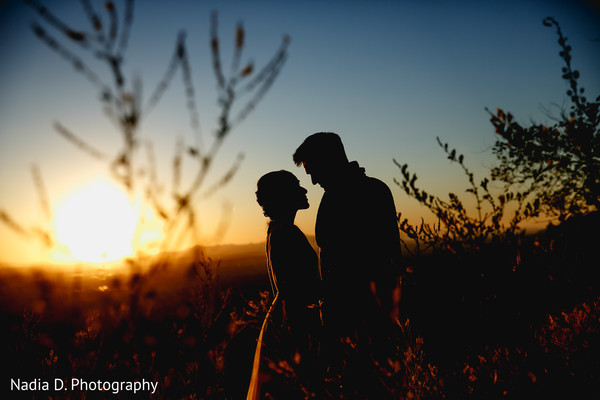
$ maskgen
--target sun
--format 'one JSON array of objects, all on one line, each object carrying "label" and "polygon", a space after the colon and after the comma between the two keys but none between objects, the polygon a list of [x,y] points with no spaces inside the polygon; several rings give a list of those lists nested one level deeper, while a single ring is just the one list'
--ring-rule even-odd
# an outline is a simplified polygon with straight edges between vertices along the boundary
[{"label": "sun", "polygon": [[99,179],[84,187],[66,199],[56,207],[54,218],[54,228],[56,240],[60,246],[66,248],[71,257],[78,261],[96,263],[119,260],[134,254],[134,238],[139,218],[139,211],[135,205],[119,187],[105,180]]}]

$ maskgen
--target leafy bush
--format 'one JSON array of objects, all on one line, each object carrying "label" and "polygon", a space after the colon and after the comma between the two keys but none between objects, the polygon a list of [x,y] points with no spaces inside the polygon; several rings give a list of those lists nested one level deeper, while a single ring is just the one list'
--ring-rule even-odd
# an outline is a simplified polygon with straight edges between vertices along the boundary
[{"label": "leafy bush", "polygon": [[500,164],[492,170],[492,179],[504,182],[506,190],[515,186],[521,195],[529,199],[525,211],[525,216],[535,216],[541,213],[558,218],[561,221],[576,214],[585,214],[598,209],[600,205],[600,96],[591,102],[585,97],[585,89],[579,85],[580,72],[571,65],[571,46],[567,44],[567,38],[563,34],[557,21],[551,17],[543,20],[545,26],[556,28],[559,44],[561,48],[560,56],[564,61],[562,78],[568,82],[569,86],[567,93],[571,102],[569,111],[563,110],[554,125],[547,126],[540,124],[524,127],[515,121],[512,115],[499,109],[490,117],[499,138],[492,149]]},{"label": "leafy bush", "polygon": [[[448,159],[460,165],[468,179],[469,187],[466,191],[474,198],[476,206],[475,214],[469,213],[460,197],[454,193],[449,193],[447,201],[418,187],[416,174],[410,172],[407,164],[401,165],[394,159],[402,175],[402,182],[395,181],[408,195],[427,207],[438,219],[438,224],[427,224],[423,222],[418,226],[413,226],[399,215],[400,228],[417,245],[413,248],[404,243],[407,251],[419,253],[426,250],[448,250],[452,252],[478,250],[484,242],[502,242],[516,237],[522,232],[519,225],[523,220],[543,215],[563,221],[568,217],[597,211],[600,203],[600,96],[592,103],[584,95],[585,89],[579,86],[580,73],[571,66],[571,49],[556,20],[548,17],[542,22],[547,27],[556,27],[561,49],[560,55],[565,63],[562,77],[570,84],[567,93],[572,103],[568,113],[564,110],[553,126],[535,125],[524,127],[516,122],[511,114],[499,109],[490,117],[498,138],[492,150],[500,164],[491,170],[491,175],[477,182],[473,173],[464,165],[464,157],[437,139]],[[501,192],[493,195],[488,186],[492,180],[504,183]]]},{"label": "leafy bush", "polygon": [[[476,214],[471,216],[460,197],[454,193],[448,193],[448,202],[417,187],[417,175],[409,172],[407,164],[400,165],[395,159],[395,164],[399,167],[403,177],[401,182],[395,181],[411,197],[415,199],[428,208],[438,219],[438,224],[427,224],[423,220],[419,226],[413,226],[399,214],[400,230],[415,242],[415,247],[409,246],[407,242],[403,243],[407,251],[411,253],[419,254],[428,250],[456,253],[469,253],[480,249],[483,244],[490,241],[504,241],[515,236],[518,232],[518,224],[521,219],[518,209],[522,203],[523,199],[520,193],[508,192],[495,196],[491,193],[488,185],[490,181],[487,177],[477,183],[474,175],[464,163],[464,155],[458,154],[455,149],[449,149],[447,143],[442,143],[438,137],[437,142],[447,155],[448,159],[460,166],[468,179],[469,187],[466,191],[473,197],[476,203]],[[504,219],[507,207],[512,202],[518,202],[517,210],[508,223]]]}]

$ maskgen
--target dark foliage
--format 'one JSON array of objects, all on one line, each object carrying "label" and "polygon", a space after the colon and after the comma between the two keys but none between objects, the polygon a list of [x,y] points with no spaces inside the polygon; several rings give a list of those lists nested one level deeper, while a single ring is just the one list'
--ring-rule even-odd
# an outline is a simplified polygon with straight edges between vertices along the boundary
[{"label": "dark foliage", "polygon": [[[451,192],[446,201],[419,188],[416,174],[409,172],[408,165],[396,162],[403,179],[396,182],[406,194],[428,208],[437,219],[438,223],[413,225],[399,214],[398,220],[407,254],[402,291],[402,310],[411,321],[413,330],[424,339],[424,348],[427,362],[439,367],[439,378],[443,383],[443,394],[448,398],[503,398],[582,397],[593,391],[600,372],[598,360],[600,324],[597,319],[600,279],[595,251],[597,241],[600,158],[598,115],[599,99],[589,103],[578,84],[579,73],[571,68],[570,49],[555,19],[546,18],[543,25],[556,27],[564,61],[563,78],[569,82],[572,105],[569,113],[564,112],[553,127],[537,125],[524,128],[511,115],[499,110],[492,117],[492,123],[499,137],[493,150],[500,164],[492,170],[491,175],[480,180],[464,165],[464,157],[437,139],[448,159],[462,168],[468,181],[467,193],[474,200],[475,210],[469,211],[459,196]],[[543,215],[561,222],[533,235],[527,235],[521,227],[521,222]],[[490,188],[494,179],[505,184],[498,193]]]},{"label": "dark foliage", "polygon": [[495,114],[491,113],[491,121],[499,138],[492,149],[500,164],[492,170],[492,178],[505,183],[507,188],[516,187],[522,195],[528,197],[528,203],[525,210],[526,216],[535,216],[541,213],[557,217],[562,221],[570,216],[598,210],[600,203],[600,96],[591,102],[586,98],[584,88],[579,85],[580,72],[572,67],[571,46],[567,44],[567,38],[563,34],[557,21],[552,18],[547,18],[543,21],[545,26],[556,28],[560,49],[560,56],[563,60],[562,77],[568,84],[567,94],[571,102],[569,110],[563,110],[553,126],[535,125],[524,127],[516,121],[511,114],[498,109]]}]

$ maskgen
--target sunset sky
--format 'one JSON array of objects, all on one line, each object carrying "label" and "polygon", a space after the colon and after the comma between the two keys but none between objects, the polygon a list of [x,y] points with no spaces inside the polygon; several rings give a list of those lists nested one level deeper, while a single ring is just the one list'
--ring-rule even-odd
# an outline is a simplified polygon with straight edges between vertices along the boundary
[{"label": "sunset sky", "polygon": [[[264,65],[277,50],[285,33],[291,37],[288,60],[274,85],[252,114],[227,138],[212,172],[225,171],[241,152],[245,157],[240,171],[224,189],[198,204],[203,244],[260,242],[265,238],[266,220],[255,200],[256,180],[266,172],[285,168],[296,174],[308,192],[311,208],[298,214],[297,223],[308,236],[313,234],[316,211],[322,192],[292,161],[292,153],[307,135],[319,131],[333,131],[341,135],[350,159],[359,161],[371,176],[379,177],[391,187],[398,210],[415,222],[429,214],[393,183],[400,175],[393,158],[417,173],[423,188],[444,198],[450,190],[459,194],[467,187],[460,171],[447,160],[435,141],[436,136],[465,155],[466,163],[482,178],[495,161],[490,149],[496,139],[485,108],[510,110],[519,122],[551,123],[546,108],[558,114],[560,106],[567,103],[566,84],[561,78],[561,63],[555,30],[541,25],[544,17],[555,16],[573,48],[573,66],[581,72],[581,84],[593,98],[600,94],[600,12],[586,2],[568,1],[255,1],[167,1],[147,0],[136,3],[125,68],[128,84],[136,73],[141,77],[147,99],[167,68],[179,31],[185,28],[203,135],[208,143],[217,121],[216,85],[210,59],[209,18],[212,10],[218,11],[224,65],[228,69],[236,23],[243,20],[247,44],[243,60],[253,59],[257,67]],[[59,213],[80,207],[71,203],[81,193],[93,193],[99,186],[114,188],[107,165],[94,160],[58,135],[52,126],[58,121],[101,151],[114,155],[122,141],[118,131],[105,117],[96,89],[64,60],[36,38],[29,25],[41,19],[22,1],[3,1],[0,8],[0,209],[28,228],[47,225],[55,229]],[[178,139],[193,142],[180,71],[160,103],[142,122],[140,140],[153,142],[159,166],[159,178],[169,189],[170,165]],[[34,242],[25,240],[0,223],[0,262],[27,263],[46,261],[50,255]],[[79,29],[91,30],[78,2],[45,2],[57,17]],[[39,168],[52,212],[49,222],[41,209],[31,171],[33,163]],[[225,203],[231,210],[228,228],[222,238],[213,237]],[[106,229],[121,232],[127,231],[126,213]],[[92,208],[79,210],[79,220],[104,205],[82,197]],[[102,77],[109,77],[102,65],[91,62]],[[100,13],[104,2],[92,2]],[[122,3],[116,0],[117,11],[122,12]]]}]

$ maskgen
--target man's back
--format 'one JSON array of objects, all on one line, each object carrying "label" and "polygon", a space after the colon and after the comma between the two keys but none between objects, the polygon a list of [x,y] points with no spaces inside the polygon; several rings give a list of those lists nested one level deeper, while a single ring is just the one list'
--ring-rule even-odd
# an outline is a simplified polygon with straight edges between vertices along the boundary
[{"label": "man's back", "polygon": [[[292,158],[297,165],[303,165],[313,184],[322,186],[325,191],[319,208],[315,230],[317,243],[321,250],[320,259],[325,301],[328,309],[337,308],[341,311],[361,307],[361,305],[378,301],[387,308],[391,303],[391,291],[395,284],[396,271],[394,269],[400,262],[400,243],[395,206],[391,192],[386,184],[377,179],[366,176],[364,170],[355,162],[349,162],[341,138],[333,132],[318,132],[307,137],[294,153]],[[344,303],[353,303],[348,307],[344,307]],[[329,315],[336,315],[335,311]]]},{"label": "man's back", "polygon": [[325,191],[319,207],[315,231],[317,243],[321,250],[321,267],[325,285],[331,290],[342,293],[347,290],[356,290],[356,286],[363,287],[373,281],[378,281],[384,276],[389,276],[393,264],[399,261],[400,245],[395,206],[391,192],[387,185],[378,179],[366,176],[363,169],[355,162],[349,164],[348,172],[340,177],[339,184]]}]

